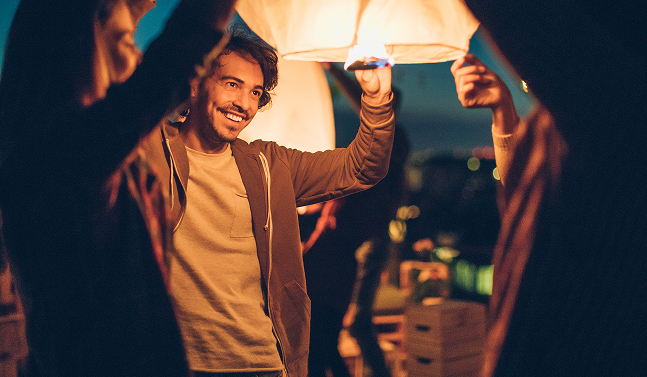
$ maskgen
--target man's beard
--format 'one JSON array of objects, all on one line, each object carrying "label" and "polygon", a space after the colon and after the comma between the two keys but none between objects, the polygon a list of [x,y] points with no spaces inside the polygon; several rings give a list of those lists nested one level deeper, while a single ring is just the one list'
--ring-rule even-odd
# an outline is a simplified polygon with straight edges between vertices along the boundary
[{"label": "man's beard", "polygon": [[212,114],[208,114],[205,125],[202,130],[203,137],[204,137],[208,140],[213,143],[227,142],[232,143],[238,136],[229,136],[229,134],[223,134],[217,130],[214,126],[215,122],[214,121],[214,117]]}]

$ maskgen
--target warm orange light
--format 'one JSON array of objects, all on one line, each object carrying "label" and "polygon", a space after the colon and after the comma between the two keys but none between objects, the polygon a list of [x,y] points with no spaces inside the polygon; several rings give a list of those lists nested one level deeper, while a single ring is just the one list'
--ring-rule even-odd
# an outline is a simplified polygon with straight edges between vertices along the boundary
[{"label": "warm orange light", "polygon": [[346,62],[350,46],[368,44],[383,44],[396,64],[409,64],[453,61],[469,50],[469,40],[478,27],[479,23],[462,0],[436,0],[432,1],[406,0],[237,0],[236,7],[238,14],[253,31],[275,48],[285,59],[330,62]]},{"label": "warm orange light", "polygon": [[392,242],[397,243],[404,241],[406,234],[406,224],[404,221],[392,220],[389,225],[389,235]]},{"label": "warm orange light", "polygon": [[350,70],[355,70],[381,68],[394,65],[394,59],[386,51],[384,44],[366,44],[362,45],[355,45],[349,49],[348,56],[343,69]]}]

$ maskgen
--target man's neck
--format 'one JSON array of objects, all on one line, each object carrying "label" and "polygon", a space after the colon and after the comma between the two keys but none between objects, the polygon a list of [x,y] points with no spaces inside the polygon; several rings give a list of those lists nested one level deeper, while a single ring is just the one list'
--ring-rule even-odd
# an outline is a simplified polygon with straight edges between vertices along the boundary
[{"label": "man's neck", "polygon": [[225,152],[229,143],[224,141],[218,142],[209,141],[199,135],[195,130],[198,128],[190,123],[189,116],[180,129],[180,134],[185,146],[196,151],[209,154],[217,154]]}]

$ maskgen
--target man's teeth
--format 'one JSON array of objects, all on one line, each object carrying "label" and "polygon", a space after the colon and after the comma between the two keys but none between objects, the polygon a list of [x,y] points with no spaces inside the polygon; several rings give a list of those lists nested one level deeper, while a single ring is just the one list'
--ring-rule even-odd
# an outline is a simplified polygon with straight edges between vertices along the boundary
[{"label": "man's teeth", "polygon": [[237,122],[239,122],[243,120],[243,117],[239,116],[229,113],[225,113],[225,115],[227,118]]}]

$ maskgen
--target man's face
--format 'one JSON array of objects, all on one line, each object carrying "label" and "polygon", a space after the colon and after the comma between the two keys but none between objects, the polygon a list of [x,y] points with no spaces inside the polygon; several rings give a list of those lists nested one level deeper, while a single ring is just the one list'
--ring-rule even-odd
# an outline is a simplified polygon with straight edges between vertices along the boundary
[{"label": "man's face", "polygon": [[206,78],[199,84],[193,83],[192,89],[196,95],[193,99],[189,117],[201,141],[212,147],[216,147],[228,142],[233,142],[239,134],[251,121],[258,111],[259,101],[263,92],[264,77],[260,66],[254,61],[250,61],[242,57],[238,53],[233,52],[219,57],[219,67],[212,76]]}]

